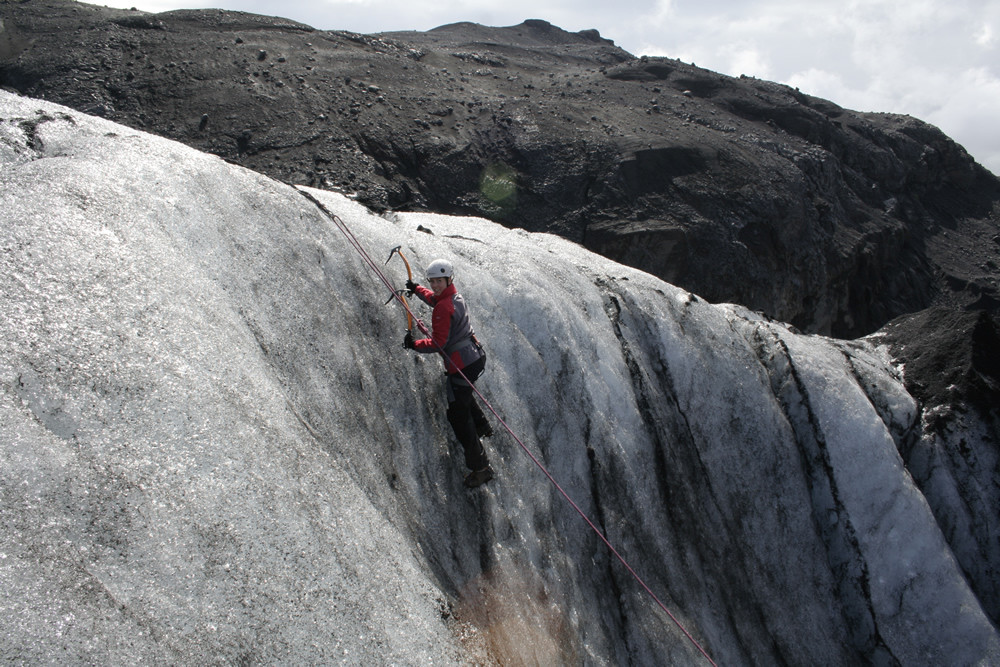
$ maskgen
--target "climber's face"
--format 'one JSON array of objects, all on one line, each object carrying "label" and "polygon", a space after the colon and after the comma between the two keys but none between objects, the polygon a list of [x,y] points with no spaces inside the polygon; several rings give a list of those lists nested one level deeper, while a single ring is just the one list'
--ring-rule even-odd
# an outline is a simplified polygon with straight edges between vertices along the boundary
[{"label": "climber's face", "polygon": [[446,289],[449,283],[449,279],[445,277],[439,278],[430,278],[429,280],[430,286],[436,296],[440,296],[442,292]]}]

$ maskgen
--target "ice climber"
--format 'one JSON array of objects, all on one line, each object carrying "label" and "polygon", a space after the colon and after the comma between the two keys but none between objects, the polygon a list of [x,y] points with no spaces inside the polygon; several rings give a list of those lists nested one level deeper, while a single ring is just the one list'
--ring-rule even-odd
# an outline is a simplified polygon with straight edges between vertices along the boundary
[{"label": "ice climber", "polygon": [[447,418],[464,449],[465,463],[471,472],[465,478],[465,487],[474,488],[490,480],[495,476],[479,437],[492,436],[492,429],[477,402],[470,382],[475,382],[485,370],[486,355],[473,330],[465,301],[453,284],[453,266],[448,260],[437,259],[427,267],[426,274],[431,289],[408,280],[405,287],[424,302],[433,307],[431,338],[416,339],[408,332],[404,338],[403,347],[422,353],[437,353],[443,349],[445,357],[447,402]]}]

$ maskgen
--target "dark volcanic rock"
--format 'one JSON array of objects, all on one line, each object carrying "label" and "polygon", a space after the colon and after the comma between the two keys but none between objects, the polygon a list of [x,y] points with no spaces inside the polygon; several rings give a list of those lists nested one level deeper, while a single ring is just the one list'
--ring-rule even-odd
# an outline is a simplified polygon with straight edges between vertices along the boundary
[{"label": "dark volcanic rock", "polygon": [[287,20],[211,9],[148,14],[56,0],[0,3],[0,85],[170,137],[285,181],[354,192],[362,202],[376,209],[419,209],[486,216],[512,226],[556,233],[716,301],[735,301],[811,331],[850,336],[871,332],[894,317],[940,303],[998,299],[998,180],[939,130],[910,117],[853,112],[773,82],[727,77],[667,58],[635,58],[592,30],[569,33],[538,19],[505,29],[458,23],[429,31],[370,35],[321,31]]},{"label": "dark volcanic rock", "polygon": [[937,307],[895,320],[884,328],[879,334],[891,347],[895,357],[905,360],[907,389],[919,400],[930,405],[947,407],[928,421],[929,428],[938,431],[946,429],[955,412],[974,409],[990,422],[1000,419],[1000,326],[996,316],[985,310],[959,310],[943,307]]}]

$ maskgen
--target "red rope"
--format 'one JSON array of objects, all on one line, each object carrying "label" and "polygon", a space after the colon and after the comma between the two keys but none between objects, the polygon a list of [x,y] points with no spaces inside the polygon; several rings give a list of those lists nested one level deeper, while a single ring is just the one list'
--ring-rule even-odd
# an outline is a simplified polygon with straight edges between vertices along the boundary
[{"label": "red rope", "polygon": [[[579,506],[560,485],[549,471],[514,432],[480,391],[465,375],[460,368],[457,373],[471,386],[478,397],[534,463],[632,576],[713,667],[718,667],[707,652],[658,597]],[[359,240],[341,219],[330,211],[318,200],[306,191],[299,189],[303,194],[317,205],[334,223],[367,264],[371,268],[400,304],[415,321],[419,330],[426,336],[430,336],[430,332],[422,321],[417,319],[408,305],[397,292],[378,264],[370,257]],[[438,351],[447,362],[447,355],[442,347],[434,343]]]}]

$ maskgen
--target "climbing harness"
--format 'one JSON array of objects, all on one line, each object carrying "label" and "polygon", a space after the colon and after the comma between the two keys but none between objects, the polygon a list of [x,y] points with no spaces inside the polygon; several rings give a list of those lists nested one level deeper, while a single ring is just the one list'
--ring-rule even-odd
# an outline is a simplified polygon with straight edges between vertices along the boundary
[{"label": "climbing harness", "polygon": [[[712,666],[718,667],[707,652],[652,590],[605,536],[595,524],[561,486],[549,471],[514,432],[480,391],[459,368],[458,373],[472,388],[477,396],[520,447],[592,530],[646,592]],[[371,258],[359,240],[340,217],[332,212],[314,196],[305,190],[295,186],[304,196],[315,204],[336,226],[369,267],[393,295],[390,299],[395,298],[407,311],[410,321],[414,321],[419,331],[430,338],[431,332],[422,321],[414,316],[403,296],[397,291],[381,269]],[[435,343],[438,352],[447,360],[445,350]],[[392,251],[398,253],[399,247]],[[410,263],[406,262],[408,271]]]}]

